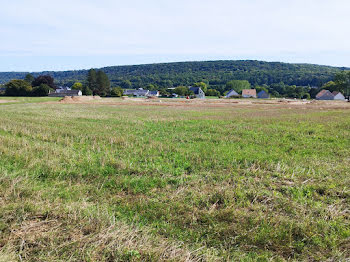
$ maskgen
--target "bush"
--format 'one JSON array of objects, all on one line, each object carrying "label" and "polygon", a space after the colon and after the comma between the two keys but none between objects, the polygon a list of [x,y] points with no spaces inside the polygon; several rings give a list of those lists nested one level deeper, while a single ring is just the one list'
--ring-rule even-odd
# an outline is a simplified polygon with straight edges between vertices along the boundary
[{"label": "bush", "polygon": [[91,89],[86,85],[84,85],[82,89],[82,94],[87,96],[91,96],[93,94]]},{"label": "bush", "polygon": [[114,97],[119,97],[123,96],[123,91],[121,87],[114,87],[116,88],[112,88],[111,92],[111,96]]},{"label": "bush", "polygon": [[220,92],[218,90],[212,89],[208,89],[206,93],[207,96],[220,96]]},{"label": "bush", "polygon": [[311,97],[309,93],[305,93],[302,98],[305,99],[310,99]]},{"label": "bush", "polygon": [[36,87],[33,88],[32,93],[33,96],[47,96],[49,94],[50,88],[47,84],[41,84],[40,86]]},{"label": "bush", "polygon": [[12,80],[6,84],[5,87],[6,87],[5,94],[7,96],[27,96],[31,95],[32,90],[32,86],[27,82],[23,80]]}]

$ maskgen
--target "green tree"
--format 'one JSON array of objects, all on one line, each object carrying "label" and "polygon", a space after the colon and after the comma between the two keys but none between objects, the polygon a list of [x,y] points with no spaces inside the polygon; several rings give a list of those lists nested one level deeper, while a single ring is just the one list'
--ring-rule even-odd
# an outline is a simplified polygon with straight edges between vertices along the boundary
[{"label": "green tree", "polygon": [[33,80],[32,85],[34,87],[42,85],[40,84],[45,84],[49,86],[50,88],[55,89],[56,89],[56,86],[54,82],[54,78],[52,76],[48,75],[42,75],[37,77]]},{"label": "green tree", "polygon": [[42,85],[33,88],[32,93],[33,96],[47,96],[49,94],[50,88],[47,84],[40,84]]},{"label": "green tree", "polygon": [[93,94],[91,89],[86,85],[83,85],[82,92],[83,95],[89,96]]},{"label": "green tree", "polygon": [[338,88],[338,91],[340,91],[344,93],[347,98],[349,98],[350,94],[350,71],[344,71],[337,73],[335,76],[335,81],[334,81]]},{"label": "green tree", "polygon": [[72,86],[71,89],[76,90],[82,90],[83,88],[83,84],[79,82],[75,82]]},{"label": "green tree", "polygon": [[120,86],[124,89],[131,89],[132,88],[132,84],[129,80],[125,80],[121,82]]},{"label": "green tree", "polygon": [[119,97],[123,96],[123,89],[119,86],[112,88],[111,91],[111,96],[115,97]]},{"label": "green tree", "polygon": [[28,75],[27,73],[24,79],[24,81],[28,82],[26,83],[32,84],[32,83],[34,80],[34,76],[32,74],[28,73]]},{"label": "green tree", "polygon": [[87,79],[87,87],[86,91],[88,89],[92,91],[93,93],[96,89],[97,91],[97,75],[95,70],[94,69],[90,69],[88,72]]},{"label": "green tree", "polygon": [[189,89],[188,87],[184,86],[179,86],[174,89],[174,93],[175,93],[180,96],[187,96],[192,94],[192,93]]},{"label": "green tree", "polygon": [[262,92],[260,91],[265,91],[266,93],[270,92],[268,91],[268,87],[265,85],[261,86],[256,86],[255,88],[257,93]]},{"label": "green tree", "polygon": [[304,99],[308,99],[308,101],[311,97],[309,93],[305,93],[302,97]]},{"label": "green tree", "polygon": [[97,89],[93,90],[94,94],[100,95],[101,96],[105,96],[110,93],[110,81],[108,77],[103,71],[99,70],[97,73]]},{"label": "green tree", "polygon": [[237,93],[241,93],[243,89],[250,89],[251,87],[250,83],[246,80],[232,80],[228,82],[227,81],[225,90],[228,91],[232,89],[236,91]]},{"label": "green tree", "polygon": [[337,84],[333,81],[330,81],[326,83],[321,87],[321,89],[325,89],[331,91],[331,92],[336,91],[338,91],[339,88]]},{"label": "green tree", "polygon": [[160,94],[160,96],[170,96],[171,94],[172,93],[165,88],[163,88],[159,90]]},{"label": "green tree", "polygon": [[157,89],[153,84],[149,84],[144,88],[147,90],[157,90]]},{"label": "green tree", "polygon": [[219,97],[220,96],[220,92],[218,90],[212,89],[208,89],[206,93],[207,96],[218,96]]},{"label": "green tree", "polygon": [[12,80],[6,84],[5,87],[6,87],[5,94],[7,96],[27,96],[31,95],[32,87],[29,83],[24,80]]}]

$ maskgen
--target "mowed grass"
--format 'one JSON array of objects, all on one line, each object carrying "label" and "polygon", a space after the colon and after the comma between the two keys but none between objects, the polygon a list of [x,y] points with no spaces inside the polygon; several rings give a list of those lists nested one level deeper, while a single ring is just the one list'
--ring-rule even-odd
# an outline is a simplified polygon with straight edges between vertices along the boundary
[{"label": "mowed grass", "polygon": [[349,196],[350,178],[350,111],[345,109],[331,109],[327,110],[262,106],[223,107],[219,108],[88,104],[53,104],[28,103],[0,105],[0,261],[238,261],[303,261],[345,260],[350,258],[350,200]]},{"label": "mowed grass", "polygon": [[4,104],[15,103],[30,103],[47,102],[51,102],[58,101],[62,98],[58,97],[16,97],[0,96],[0,101],[3,101],[0,105]]}]

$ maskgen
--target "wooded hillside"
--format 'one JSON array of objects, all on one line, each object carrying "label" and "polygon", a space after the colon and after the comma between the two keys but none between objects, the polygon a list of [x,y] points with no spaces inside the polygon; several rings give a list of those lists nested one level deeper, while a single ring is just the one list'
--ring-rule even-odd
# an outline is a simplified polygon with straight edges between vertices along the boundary
[{"label": "wooded hillside", "polygon": [[[307,86],[319,86],[333,79],[335,73],[347,68],[341,68],[326,66],[307,64],[292,64],[276,62],[267,62],[247,60],[242,60],[238,61],[215,61],[193,62],[182,62],[124,66],[116,66],[101,68],[108,75],[113,87],[118,85],[125,80],[130,80],[133,87],[141,87],[150,84],[156,85],[160,88],[182,85],[190,85],[199,81],[204,81],[214,88],[216,86],[225,85],[228,81],[236,79],[241,80],[248,80],[252,85],[256,84],[260,85],[265,84],[269,85],[276,83],[283,82],[288,85]],[[75,71],[45,72],[32,73],[35,76],[46,74],[53,76],[58,84],[71,84],[77,81],[85,81],[88,70],[77,70]],[[0,72],[0,83],[5,83],[12,79],[23,79],[27,72]]]}]

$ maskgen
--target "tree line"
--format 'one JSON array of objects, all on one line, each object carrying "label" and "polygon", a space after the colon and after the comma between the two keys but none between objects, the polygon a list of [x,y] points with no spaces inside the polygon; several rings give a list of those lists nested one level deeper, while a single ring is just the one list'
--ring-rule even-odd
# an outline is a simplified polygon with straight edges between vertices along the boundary
[{"label": "tree line", "polygon": [[[259,91],[264,90],[274,97],[305,98],[314,98],[317,93],[323,89],[327,89],[331,91],[339,91],[348,96],[350,95],[350,71],[336,71],[321,86],[303,85],[292,85],[282,81],[270,84],[264,83],[253,83],[244,79],[232,79],[222,83],[222,80],[212,81],[205,79],[198,81],[194,77],[190,77],[191,83],[189,79],[179,84],[174,84],[174,82],[168,79],[160,84],[157,81],[144,84],[126,79],[116,82],[110,81],[107,73],[103,70],[92,69],[85,71],[85,78],[81,81],[72,81],[68,83],[69,88],[82,90],[84,95],[117,96],[123,96],[123,89],[141,88],[160,91],[161,95],[166,96],[176,93],[181,96],[192,95],[187,86],[200,86],[207,96],[222,96],[232,89],[239,93],[244,89],[254,88]],[[56,89],[55,83],[61,83],[49,75],[40,75],[35,77],[31,74],[27,74],[23,80],[11,80],[5,86],[6,89],[5,94],[11,96],[46,96],[50,90]],[[175,91],[168,89],[176,87]],[[284,64],[280,67],[286,66],[291,64]],[[154,80],[151,76],[148,81]],[[138,74],[143,74],[141,70]],[[152,65],[144,65],[147,67]],[[156,68],[160,65],[155,65]],[[270,66],[270,63],[266,63]]]},{"label": "tree line", "polygon": [[52,77],[48,75],[44,75],[34,78],[32,74],[27,74],[24,79],[17,79],[11,80],[5,84],[5,90],[4,94],[7,96],[47,96],[50,90],[56,89],[56,86]]}]

